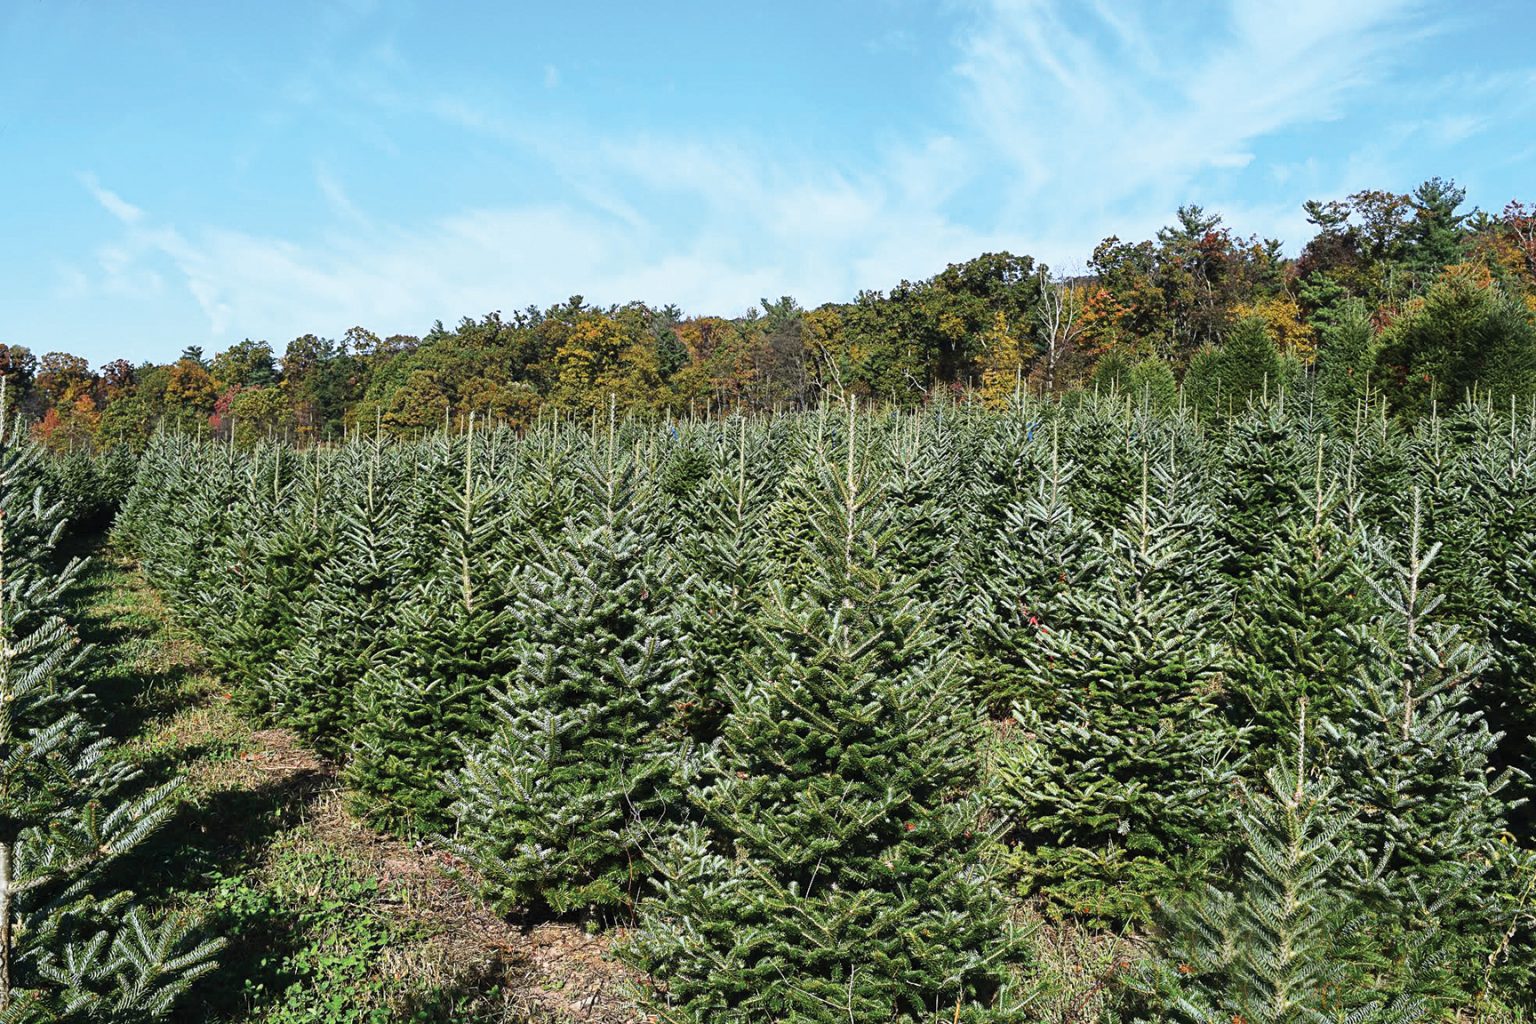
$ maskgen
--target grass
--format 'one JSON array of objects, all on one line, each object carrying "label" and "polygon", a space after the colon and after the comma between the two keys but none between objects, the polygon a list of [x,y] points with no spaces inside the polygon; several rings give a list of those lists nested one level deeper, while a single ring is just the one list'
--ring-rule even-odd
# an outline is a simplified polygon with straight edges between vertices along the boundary
[{"label": "grass", "polygon": [[104,546],[94,551],[82,584],[81,636],[95,645],[90,657],[93,690],[99,695],[103,729],[117,741],[114,755],[139,767],[147,784],[179,776],[184,782],[175,816],[156,836],[116,866],[117,880],[163,908],[193,911],[230,942],[215,970],[178,1004],[174,1020],[250,1024],[427,1022],[628,1021],[622,974],[604,955],[603,939],[557,925],[523,930],[491,914],[454,879],[440,855],[373,832],[349,816],[335,771],[282,730],[262,730],[237,713],[231,694],[201,666],[197,645],[175,624],[129,560]]}]

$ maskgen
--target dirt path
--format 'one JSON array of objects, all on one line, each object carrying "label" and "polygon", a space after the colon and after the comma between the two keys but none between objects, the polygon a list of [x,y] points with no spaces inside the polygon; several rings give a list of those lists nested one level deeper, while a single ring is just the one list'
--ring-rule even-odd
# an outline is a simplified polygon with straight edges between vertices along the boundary
[{"label": "dirt path", "polygon": [[138,869],[141,891],[166,891],[166,902],[201,910],[230,941],[221,969],[184,1000],[177,1019],[207,1021],[360,1021],[539,1021],[605,1024],[636,1021],[624,970],[606,955],[608,939],[563,922],[521,927],[488,911],[443,852],[379,834],[350,815],[336,771],[284,730],[254,730],[233,710],[228,694],[200,668],[198,649],[170,623],[165,610],[128,560],[102,550],[91,573],[88,633],[95,633],[102,690],[118,689],[125,710],[117,723],[122,755],[136,761],[150,778],[179,774],[186,780],[186,804]]}]

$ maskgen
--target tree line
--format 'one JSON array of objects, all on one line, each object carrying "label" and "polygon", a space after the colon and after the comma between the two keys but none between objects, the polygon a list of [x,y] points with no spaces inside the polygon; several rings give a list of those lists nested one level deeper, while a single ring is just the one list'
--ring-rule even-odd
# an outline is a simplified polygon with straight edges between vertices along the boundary
[{"label": "tree line", "polygon": [[1475,384],[1495,394],[1529,394],[1536,384],[1536,210],[1513,201],[1496,214],[1464,208],[1465,192],[1452,182],[1433,177],[1405,195],[1376,189],[1304,206],[1315,233],[1293,260],[1276,240],[1239,236],[1214,213],[1188,205],[1152,240],[1106,238],[1077,273],[1006,252],[984,254],[927,278],[808,310],[786,295],[732,319],[637,303],[601,307],[576,296],[554,306],[465,318],[451,330],[438,321],[424,336],[378,334],[355,326],[336,339],[306,334],[283,347],[248,338],[211,357],[194,344],[169,364],[113,360],[94,370],[80,357],[56,351],[37,356],[24,344],[0,345],[0,373],[44,442],[55,448],[140,446],[161,427],[240,440],[282,436],[304,442],[327,441],[358,427],[410,435],[479,418],[524,428],[545,412],[603,408],[720,411],[806,407],[829,393],[910,405],[941,389],[998,407],[1021,389],[1039,395],[1104,384],[1167,395],[1181,387],[1188,400],[1209,414],[1234,409],[1254,395],[1309,375],[1341,400],[1379,395],[1397,410],[1417,413],[1458,400]]}]

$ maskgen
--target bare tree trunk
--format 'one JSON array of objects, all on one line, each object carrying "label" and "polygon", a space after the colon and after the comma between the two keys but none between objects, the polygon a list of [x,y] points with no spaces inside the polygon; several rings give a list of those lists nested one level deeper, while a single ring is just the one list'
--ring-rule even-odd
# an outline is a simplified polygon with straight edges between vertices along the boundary
[{"label": "bare tree trunk", "polygon": [[1079,294],[1069,285],[1067,277],[1063,276],[1042,283],[1042,292],[1037,308],[1037,316],[1046,338],[1044,388],[1045,395],[1054,395],[1058,364],[1081,332],[1079,321],[1081,306]]}]

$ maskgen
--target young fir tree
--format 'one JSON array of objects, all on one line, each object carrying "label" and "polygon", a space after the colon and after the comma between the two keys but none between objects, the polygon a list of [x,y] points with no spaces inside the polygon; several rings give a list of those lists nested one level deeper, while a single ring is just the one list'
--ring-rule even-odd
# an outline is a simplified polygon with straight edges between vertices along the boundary
[{"label": "young fir tree", "polygon": [[1026,701],[1014,712],[1018,724],[1000,750],[997,768],[1025,893],[1042,895],[1055,911],[1119,921],[1144,916],[1152,900],[1222,851],[1221,831],[1214,827],[1220,792],[1209,779],[1238,742],[1223,716],[1223,653],[1213,634],[1225,605],[1211,542],[1210,512],[1188,490],[1192,481],[1144,455],[1141,494],[1123,525],[1104,538],[1084,574],[1089,583],[1064,594],[1067,625],[1040,632],[1039,678],[1030,684],[1053,703],[1046,709]]},{"label": "young fir tree", "polygon": [[934,609],[945,632],[953,632],[964,617],[965,601],[959,552],[960,500],[964,485],[960,452],[946,407],[940,405],[905,418],[895,418],[883,439],[880,470],[895,519],[891,550],[887,552],[890,568],[915,582],[919,598]]},{"label": "young fir tree", "polygon": [[287,451],[272,450],[252,463],[254,493],[233,514],[226,550],[233,569],[201,592],[204,646],[240,706],[263,718],[272,717],[274,694],[270,691],[271,670],[299,645],[298,620],[312,600],[315,569],[329,557],[335,529],[328,509],[334,500],[329,482],[319,471],[318,452],[313,452],[299,465]]},{"label": "young fir tree", "polygon": [[688,499],[679,508],[682,535],[675,543],[671,556],[689,573],[677,592],[677,617],[686,626],[678,646],[688,669],[676,702],[682,726],[690,736],[704,745],[714,740],[726,713],[730,680],[742,674],[745,656],[756,647],[754,626],[768,586],[771,565],[766,556],[765,518],[771,497],[769,483],[753,466],[764,454],[760,437],[749,438],[745,418],[736,421],[734,444],[718,458],[709,459],[712,467],[694,486]]},{"label": "young fir tree", "polygon": [[140,557],[147,579],[165,596],[173,611],[196,629],[197,618],[192,612],[205,577],[228,575],[226,566],[213,564],[215,553],[229,531],[229,509],[239,487],[244,461],[232,448],[205,446],[191,439],[161,435],[146,453],[116,530]]},{"label": "young fir tree", "polygon": [[53,546],[64,525],[56,508],[44,504],[38,484],[37,450],[0,433],[0,1021],[17,1022],[110,1020],[131,1021],[163,1015],[195,979],[209,970],[220,942],[198,938],[193,920],[173,915],[155,920],[128,890],[113,890],[104,879],[108,867],[142,842],[171,815],[176,783],[144,788],[128,763],[114,757],[82,710],[88,696],[76,679],[84,654],[73,627],[61,616],[80,565],[55,568]]},{"label": "young fir tree", "polygon": [[371,821],[406,835],[432,834],[448,826],[450,797],[442,783],[460,761],[460,744],[479,742],[490,733],[489,691],[513,664],[513,624],[508,613],[511,595],[504,552],[507,536],[505,486],[480,464],[480,442],[472,432],[468,437],[435,441],[462,458],[459,478],[451,483],[439,475],[429,480],[444,515],[429,528],[437,556],[429,573],[407,592],[355,693],[355,731],[344,777],[354,791],[357,808]]},{"label": "young fir tree", "polygon": [[265,670],[273,653],[293,638],[277,635],[290,616],[289,594],[280,590],[285,572],[277,563],[287,552],[273,546],[285,526],[292,505],[294,456],[274,445],[251,451],[236,450],[232,445],[221,445],[229,469],[226,488],[214,482],[206,502],[220,507],[212,519],[202,570],[188,580],[178,611],[202,647],[211,668],[226,680],[242,708],[259,714],[265,710],[261,692],[253,684]]},{"label": "young fir tree", "polygon": [[[1440,516],[1433,535],[1447,544],[1437,560],[1436,585],[1447,596],[1446,613],[1486,636],[1491,661],[1474,698],[1487,711],[1492,725],[1506,734],[1498,760],[1505,765],[1530,765],[1536,757],[1530,738],[1536,735],[1536,535],[1536,423],[1513,404],[1497,412],[1489,402],[1469,403],[1453,423],[1456,455],[1446,490],[1447,513]],[[1529,792],[1529,780],[1515,779],[1516,787]],[[1441,568],[1446,560],[1455,563],[1455,571],[1448,573]]]},{"label": "young fir tree", "polygon": [[1075,509],[1087,524],[1105,533],[1118,526],[1136,505],[1143,461],[1133,443],[1134,420],[1131,414],[1132,401],[1124,396],[1086,396],[1062,425],[1059,435],[1061,444],[1060,459],[1078,467],[1078,484],[1068,493]]},{"label": "young fir tree", "polygon": [[991,706],[1006,709],[1026,700],[1043,714],[1051,715],[1064,693],[1052,687],[1041,688],[1039,681],[1049,678],[1047,659],[1054,657],[1053,649],[1041,642],[1046,632],[1070,628],[1073,608],[1066,595],[1085,584],[1096,563],[1088,554],[1096,538],[1074,510],[1068,497],[1078,470],[1060,459],[1059,424],[1052,424],[1049,464],[1021,498],[1006,504],[993,536],[975,547],[989,565],[971,585],[977,592],[966,625],[978,692]]},{"label": "young fir tree", "polygon": [[[1372,859],[1377,874],[1368,887],[1380,918],[1393,926],[1378,928],[1371,939],[1387,958],[1400,956],[1408,937],[1428,923],[1438,924],[1451,940],[1449,977],[1464,984],[1476,977],[1493,944],[1488,938],[1508,923],[1499,892],[1499,849],[1508,811],[1504,790],[1509,779],[1489,768],[1498,737],[1490,732],[1482,713],[1469,707],[1468,688],[1486,666],[1486,653],[1457,627],[1436,620],[1442,599],[1428,580],[1440,546],[1423,541],[1421,497],[1416,488],[1406,511],[1407,545],[1400,558],[1380,539],[1372,545],[1373,587],[1386,610],[1379,623],[1361,639],[1370,646],[1364,673],[1342,692],[1349,702],[1326,728],[1337,751],[1343,799],[1360,811],[1349,838]],[[1427,980],[1425,996],[1448,1001],[1467,994],[1438,975]]]},{"label": "young fir tree", "polygon": [[321,517],[334,518],[334,539],[329,555],[319,566],[294,626],[297,638],[292,649],[281,654],[266,685],[277,720],[297,731],[317,752],[340,760],[349,752],[358,723],[355,691],[375,665],[394,624],[397,610],[406,603],[401,583],[403,554],[397,536],[400,528],[397,507],[385,499],[399,476],[376,442],[361,442],[344,449],[335,461],[315,471],[336,476],[332,508],[315,510]]},{"label": "young fir tree", "polygon": [[[1194,1024],[1320,1024],[1325,1021],[1369,1021],[1378,1024],[1406,1024],[1425,1015],[1425,1004],[1408,993],[1403,975],[1414,971],[1415,964],[1396,962],[1384,977],[1369,960],[1360,960],[1356,939],[1372,932],[1369,909],[1338,881],[1362,868],[1348,838],[1352,819],[1339,808],[1334,786],[1306,763],[1306,700],[1301,699],[1295,749],[1268,768],[1264,787],[1244,792],[1231,811],[1241,835],[1242,858],[1234,876],[1220,884],[1207,884],[1193,896],[1165,902],[1153,948],[1153,1011],[1158,1019],[1186,1020]],[[1439,936],[1432,929],[1415,937],[1417,964],[1433,963]]]},{"label": "young fir tree", "polygon": [[609,909],[629,904],[643,873],[643,848],[679,802],[670,754],[677,741],[676,705],[683,694],[684,673],[675,644],[674,583],[664,557],[654,495],[610,430],[607,442],[595,441],[580,466],[580,505],[555,543],[538,542],[539,555],[518,577],[518,597],[511,614],[522,640],[515,665],[491,700],[494,728],[484,741],[465,743],[466,764],[450,784],[456,829],[451,845],[477,870],[496,906],[565,912]]},{"label": "young fir tree", "polygon": [[1215,475],[1215,497],[1221,512],[1214,522],[1225,557],[1223,569],[1236,586],[1242,586],[1271,555],[1289,521],[1304,514],[1315,440],[1302,434],[1303,423],[1293,410],[1289,414],[1280,398],[1270,403],[1243,411],[1224,426],[1215,444],[1221,454]]},{"label": "young fir tree", "polygon": [[982,724],[960,677],[960,662],[932,627],[932,610],[918,600],[916,582],[891,569],[893,515],[880,480],[861,467],[851,418],[846,467],[817,464],[814,511],[805,525],[809,572],[794,591],[776,580],[760,626],[761,644],[692,800],[702,818],[655,858],[660,880],[640,906],[640,924],[620,955],[653,980],[645,1001],[658,1019],[715,1024],[785,1020],[813,1022],[991,1019],[997,1004],[1010,947],[1003,904],[983,864],[987,837],[980,798]]},{"label": "young fir tree", "polygon": [[1303,514],[1288,517],[1274,525],[1273,536],[1246,578],[1239,582],[1236,609],[1227,629],[1233,654],[1232,686],[1243,702],[1234,710],[1239,720],[1253,724],[1249,745],[1266,765],[1285,746],[1298,700],[1308,700],[1314,721],[1342,713],[1346,700],[1342,693],[1360,673],[1365,655],[1356,634],[1379,611],[1362,566],[1361,538],[1339,524],[1340,486],[1327,478],[1325,437],[1317,435],[1312,484],[1298,499],[1310,506]]}]

